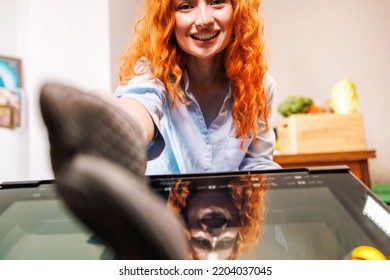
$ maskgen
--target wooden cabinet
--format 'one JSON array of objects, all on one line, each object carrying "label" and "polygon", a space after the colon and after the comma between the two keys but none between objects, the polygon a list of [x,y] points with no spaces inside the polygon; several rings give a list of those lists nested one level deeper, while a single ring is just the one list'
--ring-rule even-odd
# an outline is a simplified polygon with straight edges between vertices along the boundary
[{"label": "wooden cabinet", "polygon": [[363,151],[344,152],[328,153],[319,153],[305,154],[283,155],[274,155],[274,161],[280,164],[284,168],[296,168],[318,166],[323,166],[346,165],[350,168],[351,172],[370,188],[371,188],[370,175],[369,177],[368,160],[370,158],[375,158],[376,154],[376,150],[367,150]]}]

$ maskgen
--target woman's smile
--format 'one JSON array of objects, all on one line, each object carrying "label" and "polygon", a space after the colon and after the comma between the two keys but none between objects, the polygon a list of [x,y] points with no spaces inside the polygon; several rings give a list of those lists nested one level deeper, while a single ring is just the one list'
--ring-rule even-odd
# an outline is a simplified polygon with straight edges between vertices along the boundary
[{"label": "woman's smile", "polygon": [[219,33],[220,32],[212,32],[214,33],[206,34],[197,34],[191,35],[192,38],[196,40],[203,41],[208,41],[217,37]]}]

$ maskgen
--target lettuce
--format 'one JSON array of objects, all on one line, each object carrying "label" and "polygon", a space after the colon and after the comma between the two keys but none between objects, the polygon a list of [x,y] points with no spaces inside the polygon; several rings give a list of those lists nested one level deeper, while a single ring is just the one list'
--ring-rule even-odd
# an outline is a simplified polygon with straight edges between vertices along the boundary
[{"label": "lettuce", "polygon": [[339,114],[346,114],[358,112],[360,103],[358,97],[357,93],[356,86],[351,80],[345,79],[335,84],[333,88],[332,87],[331,103],[330,105],[333,112]]}]

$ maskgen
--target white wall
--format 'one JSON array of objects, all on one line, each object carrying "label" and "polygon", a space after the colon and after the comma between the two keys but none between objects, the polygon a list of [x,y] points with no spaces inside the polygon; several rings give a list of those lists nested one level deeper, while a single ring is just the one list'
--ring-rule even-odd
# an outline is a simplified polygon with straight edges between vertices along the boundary
[{"label": "white wall", "polygon": [[[356,83],[361,104],[361,111],[364,117],[366,133],[367,147],[377,151],[377,158],[370,161],[370,174],[372,183],[390,183],[390,146],[388,142],[390,138],[389,111],[390,93],[390,0],[296,0],[292,1],[280,0],[263,0],[264,4],[262,10],[266,19],[268,43],[271,55],[271,73],[276,78],[278,91],[275,103],[277,104],[289,95],[302,95],[312,97],[317,104],[322,105],[330,96],[331,87],[338,81],[344,78],[350,78]],[[274,109],[274,120],[280,119],[280,115]]]},{"label": "white wall", "polygon": [[109,1],[110,33],[111,53],[110,51],[111,61],[111,88],[113,92],[118,85],[119,81],[118,75],[120,64],[120,60],[127,46],[133,37],[134,25],[140,10],[142,6],[143,1],[137,0],[117,0],[113,1]]},{"label": "white wall", "polygon": [[[29,178],[29,133],[27,127],[22,131],[15,132],[8,129],[0,129],[0,181],[10,180],[27,179]],[[3,55],[15,57],[20,57],[23,49],[22,45],[23,41],[20,31],[23,31],[25,20],[23,16],[23,11],[19,9],[19,5],[18,1],[0,0],[0,35],[0,54]]]},{"label": "white wall", "polygon": [[[52,178],[48,155],[48,146],[46,132],[41,120],[37,104],[39,90],[41,83],[49,79],[56,79],[88,90],[97,88],[109,91],[116,87],[119,58],[131,37],[132,25],[142,3],[137,0],[0,0],[0,54],[22,57],[24,65],[24,80],[29,103],[29,122],[24,132],[14,132],[0,128],[0,181]],[[320,104],[328,98],[333,84],[342,78],[349,77],[357,84],[361,101],[361,110],[364,114],[368,147],[377,149],[377,158],[370,161],[372,182],[390,182],[390,167],[387,161],[390,157],[390,147],[387,143],[390,131],[387,124],[389,99],[388,86],[390,71],[390,1],[386,0],[263,0],[263,11],[266,18],[268,39],[271,55],[271,72],[278,82],[278,93],[275,104],[291,94],[309,95]],[[280,117],[275,112],[275,121]]]},{"label": "white wall", "polygon": [[[0,129],[0,181],[16,180],[45,179],[53,177],[49,158],[49,149],[46,131],[41,119],[38,105],[39,89],[45,81],[56,81],[70,84],[86,90],[101,89],[110,92],[117,84],[117,74],[112,73],[112,63],[117,61],[111,58],[112,53],[123,52],[124,46],[111,41],[110,28],[123,31],[129,25],[124,22],[132,20],[132,6],[138,5],[138,1],[79,0],[0,0],[0,18],[1,24],[0,53],[4,55],[14,56],[22,58],[24,70],[24,82],[28,100],[28,122],[23,132],[17,132],[5,129]],[[119,5],[118,10],[122,9],[122,16],[129,16],[123,19],[115,17],[115,11],[110,15],[111,6]],[[129,27],[123,37],[128,39]]]},{"label": "white wall", "polygon": [[85,0],[81,1],[73,0],[31,0],[30,9],[29,40],[29,51],[28,55],[29,63],[26,76],[30,95],[30,179],[41,179],[51,175],[51,170],[48,158],[48,144],[45,129],[42,124],[38,103],[38,94],[43,82],[50,81],[57,81],[70,84],[88,90],[98,88],[109,90],[111,83],[109,69],[110,65],[109,48],[108,0]]}]

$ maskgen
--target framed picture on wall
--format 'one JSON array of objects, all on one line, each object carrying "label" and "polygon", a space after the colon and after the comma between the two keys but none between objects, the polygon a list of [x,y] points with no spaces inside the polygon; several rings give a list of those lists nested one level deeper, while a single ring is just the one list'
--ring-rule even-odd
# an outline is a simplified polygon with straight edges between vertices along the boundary
[{"label": "framed picture on wall", "polygon": [[21,59],[16,58],[12,57],[2,56],[0,54],[0,87],[10,89],[20,88],[23,86],[22,84],[21,69],[22,65]]},{"label": "framed picture on wall", "polygon": [[18,129],[22,127],[23,121],[23,113],[25,105],[24,106],[23,90],[19,88],[15,89],[9,89],[0,87],[0,127],[7,128]]},{"label": "framed picture on wall", "polygon": [[21,59],[5,56],[0,56],[0,127],[6,128],[19,129],[22,127],[23,120],[24,102],[21,73],[22,73],[21,69],[22,65]]},{"label": "framed picture on wall", "polygon": [[9,106],[4,105],[0,105],[0,127],[7,128],[13,128],[14,126],[14,115],[13,108]]}]

